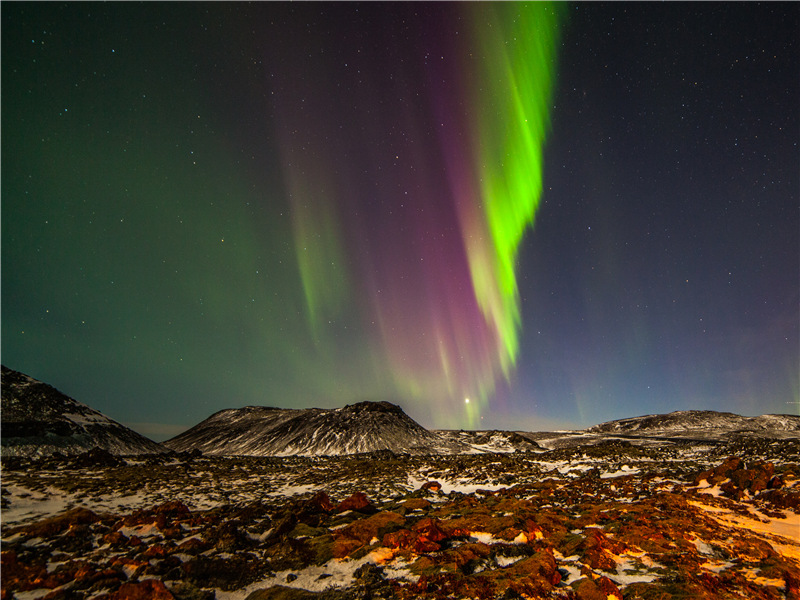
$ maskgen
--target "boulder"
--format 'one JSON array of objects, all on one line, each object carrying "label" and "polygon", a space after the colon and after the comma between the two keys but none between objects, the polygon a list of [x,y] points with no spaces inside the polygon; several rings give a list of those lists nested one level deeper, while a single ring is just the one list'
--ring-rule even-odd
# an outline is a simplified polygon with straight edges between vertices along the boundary
[{"label": "boulder", "polygon": [[356,492],[340,503],[335,510],[338,513],[344,512],[350,510],[366,514],[374,514],[377,510],[375,506],[371,503],[366,495],[362,492]]},{"label": "boulder", "polygon": [[175,600],[175,598],[161,581],[151,579],[138,582],[131,582],[123,583],[114,593],[97,596],[94,600]]}]

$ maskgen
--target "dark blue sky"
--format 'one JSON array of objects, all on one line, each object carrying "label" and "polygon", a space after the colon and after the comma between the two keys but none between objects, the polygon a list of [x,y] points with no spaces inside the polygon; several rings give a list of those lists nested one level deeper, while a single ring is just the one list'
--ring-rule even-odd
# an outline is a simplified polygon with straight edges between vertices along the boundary
[{"label": "dark blue sky", "polygon": [[679,409],[704,408],[744,413],[798,412],[798,191],[800,184],[798,165],[798,45],[792,29],[798,24],[798,8],[786,4],[604,4],[575,5],[565,34],[553,129],[547,151],[548,194],[521,263],[527,320],[523,362],[531,367],[528,389],[537,390],[553,410],[565,397],[573,399],[582,422]]}]

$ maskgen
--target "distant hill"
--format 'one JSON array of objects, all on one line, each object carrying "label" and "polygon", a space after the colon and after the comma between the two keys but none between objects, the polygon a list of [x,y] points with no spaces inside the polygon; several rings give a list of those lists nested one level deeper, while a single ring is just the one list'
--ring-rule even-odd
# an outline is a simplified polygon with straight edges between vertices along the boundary
[{"label": "distant hill", "polygon": [[400,407],[385,401],[377,402],[365,401],[335,409],[287,409],[251,406],[219,411],[194,427],[164,443],[168,448],[178,451],[199,450],[205,454],[226,455],[282,456],[293,455],[343,455],[386,450],[419,454],[430,453],[469,451],[469,447],[454,441],[444,440],[415,422]]},{"label": "distant hill", "polygon": [[463,430],[435,430],[435,433],[444,439],[466,445],[470,448],[469,452],[479,453],[483,452],[494,453],[535,452],[543,450],[535,440],[527,437],[525,432],[490,430],[467,431]]},{"label": "distant hill", "polygon": [[2,366],[2,396],[0,432],[3,457],[16,456],[37,457],[59,452],[66,455],[79,454],[98,447],[116,455],[130,455],[166,452],[161,445],[112,420],[101,413],[65,395],[51,386],[36,380],[24,374]]},{"label": "distant hill", "polygon": [[699,432],[722,431],[732,433],[800,432],[800,416],[771,414],[754,417],[741,416],[733,413],[702,410],[689,410],[655,415],[648,415],[611,421],[596,425],[585,430],[590,433],[646,435],[671,433],[676,434]]}]

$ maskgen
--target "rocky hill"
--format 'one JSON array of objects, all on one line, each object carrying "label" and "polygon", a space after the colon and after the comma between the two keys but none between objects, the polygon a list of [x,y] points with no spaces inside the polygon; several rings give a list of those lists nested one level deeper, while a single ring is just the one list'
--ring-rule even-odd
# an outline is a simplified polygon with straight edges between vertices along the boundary
[{"label": "rocky hill", "polygon": [[128,455],[158,453],[166,452],[163,447],[87,406],[67,396],[51,386],[36,380],[26,375],[2,366],[2,423],[0,430],[2,437],[2,457],[19,456],[43,456],[57,452],[67,455],[81,454],[97,447],[115,455]]},{"label": "rocky hill", "polygon": [[97,447],[116,455],[177,451],[199,451],[205,454],[223,456],[335,456],[384,451],[419,455],[535,452],[602,443],[616,439],[626,439],[637,445],[720,442],[738,439],[800,439],[800,417],[789,415],[767,415],[748,417],[726,412],[692,410],[630,418],[607,422],[579,431],[539,432],[428,430],[413,420],[398,406],[388,402],[361,402],[335,409],[288,409],[258,406],[222,410],[162,445],[149,440],[50,386],[21,373],[2,367],[2,456],[35,457],[59,452],[70,455],[80,454]]},{"label": "rocky hill", "polygon": [[285,409],[253,406],[220,411],[187,431],[163,443],[169,448],[178,451],[198,450],[211,455],[286,456],[326,455],[331,456],[388,450],[398,453],[426,454],[463,452],[471,449],[455,440],[446,440],[427,430],[405,414],[399,406],[384,402],[363,402],[334,409]]},{"label": "rocky hill", "polygon": [[469,452],[476,453],[486,452],[491,453],[535,452],[543,450],[535,440],[525,437],[525,432],[490,430],[475,431],[454,430],[435,430],[436,434],[445,440],[467,446]]},{"label": "rocky hill", "polygon": [[590,427],[586,431],[590,433],[623,434],[641,435],[699,433],[708,434],[734,434],[738,433],[753,434],[766,433],[775,434],[800,432],[800,416],[786,415],[763,415],[755,417],[742,416],[733,413],[702,410],[690,410],[654,415],[648,415],[612,421]]},{"label": "rocky hill", "polygon": [[713,411],[681,411],[660,415],[650,415],[608,422],[579,431],[541,432],[427,430],[407,416],[399,406],[386,402],[363,402],[336,409],[286,409],[254,406],[220,411],[189,430],[163,444],[176,451],[198,450],[206,454],[228,456],[335,456],[387,450],[397,453],[426,454],[457,454],[539,452],[549,449],[594,444],[621,438],[640,444],[716,442],[738,438],[800,438],[800,417],[788,415],[767,415],[752,417]]}]

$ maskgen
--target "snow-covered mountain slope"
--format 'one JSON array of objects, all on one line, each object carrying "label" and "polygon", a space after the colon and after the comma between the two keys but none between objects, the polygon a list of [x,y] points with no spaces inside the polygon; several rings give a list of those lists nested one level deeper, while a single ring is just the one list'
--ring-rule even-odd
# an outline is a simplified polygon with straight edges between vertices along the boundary
[{"label": "snow-covered mountain slope", "polygon": [[592,433],[612,433],[638,435],[646,435],[670,433],[676,434],[694,432],[749,432],[753,433],[770,432],[800,432],[800,416],[786,415],[765,415],[754,417],[748,417],[726,412],[690,410],[657,415],[649,415],[612,421],[590,427],[586,431]]},{"label": "snow-covered mountain slope", "polygon": [[333,456],[388,450],[398,453],[427,454],[457,454],[538,452],[556,448],[596,444],[608,439],[625,438],[637,444],[662,444],[668,441],[689,443],[705,440],[721,440],[743,435],[747,437],[790,438],[800,437],[800,417],[788,415],[769,415],[750,417],[712,411],[682,411],[660,415],[649,415],[599,424],[585,430],[544,433],[489,431],[427,430],[407,416],[399,406],[386,402],[363,402],[336,409],[286,409],[254,406],[221,411],[164,444],[168,448],[179,451],[198,450],[208,455],[273,456]]},{"label": "snow-covered mountain slope", "polygon": [[3,457],[16,456],[38,457],[58,452],[68,455],[83,453],[95,447],[99,447],[113,454],[128,455],[166,452],[161,445],[112,420],[101,413],[67,396],[50,386],[2,365],[2,423],[0,427]]},{"label": "snow-covered mountain slope", "polygon": [[478,431],[452,430],[435,430],[434,433],[446,440],[469,446],[470,453],[500,453],[533,452],[542,450],[537,442],[528,438],[524,432],[490,430]]},{"label": "snow-covered mountain slope", "polygon": [[454,440],[446,440],[427,430],[405,414],[401,408],[388,402],[361,402],[336,409],[286,409],[251,406],[239,409],[229,409],[218,412],[194,427],[163,444],[169,448],[179,451],[199,450],[205,454],[222,455],[277,456],[300,455],[342,455],[385,450],[414,453],[467,452],[471,449]]}]

